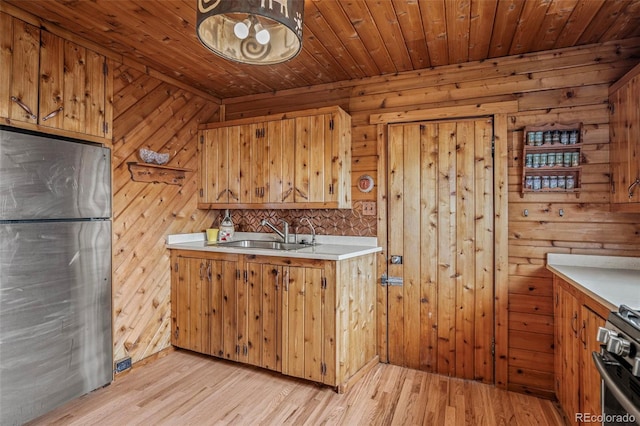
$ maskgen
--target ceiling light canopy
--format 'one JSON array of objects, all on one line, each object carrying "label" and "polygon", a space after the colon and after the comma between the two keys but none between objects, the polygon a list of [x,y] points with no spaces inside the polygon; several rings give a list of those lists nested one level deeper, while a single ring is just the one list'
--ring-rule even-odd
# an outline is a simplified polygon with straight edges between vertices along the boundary
[{"label": "ceiling light canopy", "polygon": [[302,32],[304,0],[197,0],[197,35],[203,45],[215,53],[229,60],[249,64],[277,64],[294,58],[302,49]]}]

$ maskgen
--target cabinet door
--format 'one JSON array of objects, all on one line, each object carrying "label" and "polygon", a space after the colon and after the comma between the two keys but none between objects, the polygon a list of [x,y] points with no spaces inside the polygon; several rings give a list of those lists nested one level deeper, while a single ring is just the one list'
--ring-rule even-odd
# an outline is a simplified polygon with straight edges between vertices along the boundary
[{"label": "cabinet door", "polygon": [[296,203],[323,202],[329,190],[330,171],[326,169],[325,159],[330,160],[332,154],[331,149],[331,139],[329,127],[330,115],[322,115],[309,116],[296,118],[295,174],[294,183],[294,199]]},{"label": "cabinet door", "polygon": [[277,371],[281,371],[281,337],[279,316],[282,310],[282,299],[280,295],[282,275],[282,266],[248,262],[246,266],[247,276],[247,320],[246,343],[248,349],[246,361],[251,364]]},{"label": "cabinet door", "polygon": [[270,121],[266,123],[266,142],[268,145],[268,157],[264,160],[269,168],[265,171],[266,183],[266,192],[262,202],[269,203],[280,203],[292,201],[294,197],[293,191],[294,167],[294,163],[295,119],[285,119],[287,120]]},{"label": "cabinet door", "polygon": [[172,288],[172,345],[202,353],[209,353],[209,312],[208,308],[210,296],[210,263],[206,260],[194,258],[175,257]]},{"label": "cabinet door", "polygon": [[636,182],[640,177],[640,127],[636,124],[640,122],[638,94],[640,90],[640,75],[636,75],[624,85],[610,95],[611,112],[610,123],[610,160],[613,185],[612,190],[612,203],[621,204],[640,203],[640,184]]},{"label": "cabinet door", "polygon": [[200,181],[199,202],[213,204],[227,204],[239,201],[240,153],[236,148],[239,141],[239,128],[219,128],[199,131],[199,145]]},{"label": "cabinet door", "polygon": [[598,315],[585,306],[582,306],[581,310],[582,322],[580,337],[582,349],[581,354],[581,385],[580,387],[583,392],[581,400],[582,405],[580,411],[584,413],[591,413],[595,415],[601,415],[601,378],[594,364],[592,357],[592,352],[600,350],[600,345],[596,338],[599,327],[604,327],[606,320]]},{"label": "cabinet door", "polygon": [[237,296],[236,291],[239,273],[237,261],[210,260],[211,282],[210,314],[210,354],[227,359],[237,360],[240,351],[237,340],[238,321],[237,316]]},{"label": "cabinet door", "polygon": [[0,13],[0,117],[5,117],[11,120],[36,124],[38,111],[38,83],[39,67],[38,56],[40,41],[40,30],[36,27],[14,18],[4,13]]},{"label": "cabinet door", "polygon": [[107,75],[106,57],[48,32],[43,31],[41,36],[40,63],[39,124],[43,126],[58,129],[101,137],[105,137],[108,132],[105,122]]},{"label": "cabinet door", "polygon": [[559,299],[559,308],[561,311],[561,316],[557,330],[559,334],[556,340],[561,342],[559,363],[560,362],[559,370],[556,368],[556,381],[559,382],[560,391],[558,397],[560,403],[571,424],[576,424],[575,415],[580,409],[580,374],[579,369],[581,352],[580,343],[578,339],[580,319],[579,316],[580,309],[577,299],[562,287],[558,287]]},{"label": "cabinet door", "polygon": [[319,382],[324,382],[323,367],[323,331],[322,327],[323,317],[323,292],[322,288],[323,278],[323,269],[307,267],[284,267],[282,343],[283,347],[282,373]]}]

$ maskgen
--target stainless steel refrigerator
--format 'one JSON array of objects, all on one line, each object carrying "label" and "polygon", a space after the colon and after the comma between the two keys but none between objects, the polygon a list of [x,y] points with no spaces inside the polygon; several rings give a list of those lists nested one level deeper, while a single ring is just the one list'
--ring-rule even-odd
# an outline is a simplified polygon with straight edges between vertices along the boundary
[{"label": "stainless steel refrigerator", "polygon": [[36,135],[0,127],[0,425],[18,425],[33,419],[70,400],[110,383],[113,378],[111,306],[111,175],[110,150],[99,146],[41,135]]}]

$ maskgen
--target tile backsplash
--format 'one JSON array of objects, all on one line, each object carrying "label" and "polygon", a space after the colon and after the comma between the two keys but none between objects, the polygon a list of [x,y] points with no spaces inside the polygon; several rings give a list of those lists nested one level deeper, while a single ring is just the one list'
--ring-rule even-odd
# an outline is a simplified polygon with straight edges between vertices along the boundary
[{"label": "tile backsplash", "polygon": [[[275,225],[281,227],[278,223],[282,218],[290,224],[290,232],[308,234],[312,232],[307,224],[300,224],[300,220],[304,217],[308,217],[314,226],[316,234],[321,235],[362,236],[376,236],[377,215],[363,215],[363,202],[354,200],[352,209],[318,209],[304,210],[300,209],[284,210],[269,209],[263,210],[237,210],[229,209],[235,226],[235,230],[241,232],[271,232],[259,223],[265,218]],[[224,210],[217,210],[217,214],[211,226],[218,227],[224,215]]]}]

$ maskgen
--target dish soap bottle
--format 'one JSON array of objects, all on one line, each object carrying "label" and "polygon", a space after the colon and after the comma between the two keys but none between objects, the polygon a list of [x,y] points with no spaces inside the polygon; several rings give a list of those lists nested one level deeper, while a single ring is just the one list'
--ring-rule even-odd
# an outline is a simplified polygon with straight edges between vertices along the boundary
[{"label": "dish soap bottle", "polygon": [[232,220],[228,209],[226,209],[224,217],[220,225],[219,234],[219,241],[229,241],[233,238],[234,232],[234,225]]}]

